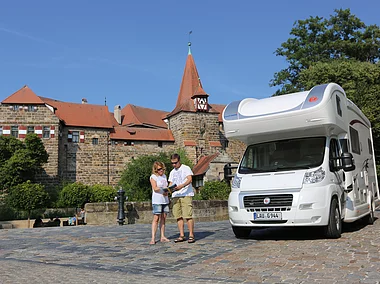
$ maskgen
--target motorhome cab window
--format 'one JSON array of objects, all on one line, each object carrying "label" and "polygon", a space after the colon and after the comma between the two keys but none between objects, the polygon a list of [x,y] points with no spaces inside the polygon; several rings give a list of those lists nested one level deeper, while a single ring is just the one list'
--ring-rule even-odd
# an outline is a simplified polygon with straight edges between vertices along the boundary
[{"label": "motorhome cab window", "polygon": [[323,161],[326,139],[325,137],[312,137],[308,138],[302,138],[274,141],[249,146],[244,155],[239,168],[239,173],[243,174],[252,173],[288,170],[305,169],[313,168],[321,165]]},{"label": "motorhome cab window", "polygon": [[350,125],[350,132],[351,142],[352,152],[358,154],[360,154],[360,147],[359,136],[358,131],[353,128]]},{"label": "motorhome cab window", "polygon": [[336,99],[337,111],[338,115],[342,117],[341,101],[338,95],[336,95]]},{"label": "motorhome cab window", "polygon": [[333,167],[330,167],[330,171],[334,172],[337,167],[338,169],[339,164],[339,160],[334,158],[338,158],[340,156],[339,152],[339,148],[338,143],[336,139],[331,139],[330,143],[329,152],[329,157],[331,161],[331,165],[333,165]]}]

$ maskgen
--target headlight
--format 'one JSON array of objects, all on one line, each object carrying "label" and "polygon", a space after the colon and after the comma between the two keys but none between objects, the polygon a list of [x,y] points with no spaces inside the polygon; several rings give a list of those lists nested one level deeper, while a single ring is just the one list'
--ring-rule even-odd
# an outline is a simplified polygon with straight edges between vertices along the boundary
[{"label": "headlight", "polygon": [[242,177],[240,177],[236,175],[235,175],[232,181],[231,187],[234,188],[240,188],[240,185]]},{"label": "headlight", "polygon": [[325,172],[321,167],[315,171],[311,172],[306,172],[304,178],[303,183],[305,184],[309,184],[321,182],[324,178],[325,176]]}]

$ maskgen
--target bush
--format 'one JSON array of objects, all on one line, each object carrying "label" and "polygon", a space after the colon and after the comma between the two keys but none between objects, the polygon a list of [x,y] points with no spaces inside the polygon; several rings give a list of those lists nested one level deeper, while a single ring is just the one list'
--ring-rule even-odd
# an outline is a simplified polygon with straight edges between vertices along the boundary
[{"label": "bush", "polygon": [[229,185],[225,182],[221,181],[207,181],[202,188],[201,188],[199,193],[195,195],[194,199],[197,200],[228,200],[229,194],[231,190]]},{"label": "bush", "polygon": [[89,187],[90,195],[90,202],[107,202],[114,201],[114,199],[117,195],[117,191],[113,186],[97,184]]},{"label": "bush", "polygon": [[89,202],[91,197],[91,192],[88,186],[81,183],[73,183],[65,186],[60,193],[59,204],[65,207],[72,207],[79,208],[83,207],[85,203]]}]

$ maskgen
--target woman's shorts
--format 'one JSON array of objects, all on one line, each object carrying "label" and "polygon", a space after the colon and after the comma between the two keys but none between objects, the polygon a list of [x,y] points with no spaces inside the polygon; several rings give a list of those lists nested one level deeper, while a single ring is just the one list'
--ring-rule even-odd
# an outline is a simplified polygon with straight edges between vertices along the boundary
[{"label": "woman's shorts", "polygon": [[169,204],[152,204],[153,212],[153,214],[157,215],[158,214],[165,213],[169,213]]}]

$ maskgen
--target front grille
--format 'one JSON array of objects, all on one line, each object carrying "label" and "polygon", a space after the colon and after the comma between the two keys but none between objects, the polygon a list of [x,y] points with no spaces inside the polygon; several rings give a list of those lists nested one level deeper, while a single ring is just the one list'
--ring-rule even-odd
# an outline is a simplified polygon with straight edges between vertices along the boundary
[{"label": "front grille", "polygon": [[[246,208],[259,208],[262,210],[263,208],[284,207],[288,207],[292,205],[293,198],[293,194],[279,194],[277,195],[260,195],[248,196],[244,196],[243,200],[245,209]],[[264,199],[266,198],[270,198],[270,203],[268,204],[264,204]]]}]

